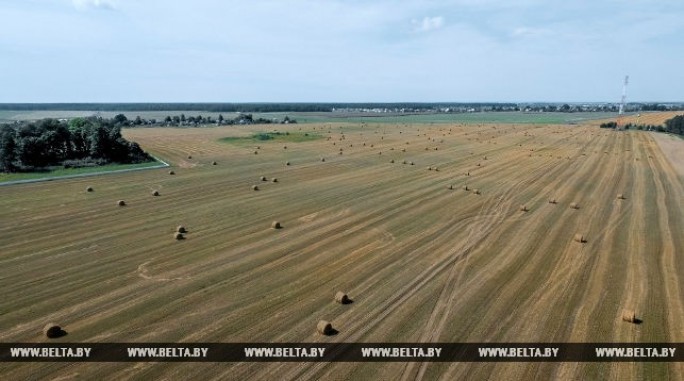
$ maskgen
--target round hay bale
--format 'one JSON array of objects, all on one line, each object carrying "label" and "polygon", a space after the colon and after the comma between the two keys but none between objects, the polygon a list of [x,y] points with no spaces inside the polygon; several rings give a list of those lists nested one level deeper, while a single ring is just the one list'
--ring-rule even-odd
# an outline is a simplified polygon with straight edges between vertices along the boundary
[{"label": "round hay bale", "polygon": [[288,166],[290,166],[290,162],[288,161],[286,161],[285,165]]},{"label": "round hay bale", "polygon": [[60,326],[57,323],[51,322],[47,324],[46,324],[43,329],[43,334],[48,338],[57,338],[63,336],[64,332]]},{"label": "round hay bale", "polygon": [[407,164],[407,162],[408,161],[404,160],[403,159],[402,164]]},{"label": "round hay bale", "polygon": [[179,232],[175,232],[177,233],[174,233],[174,239],[178,240],[182,240],[185,239],[184,234]]},{"label": "round hay bale", "polygon": [[259,190],[259,187],[257,185],[253,185],[252,188],[252,190],[257,191]]},{"label": "round hay bale", "polygon": [[93,192],[94,190],[92,186],[88,186],[86,189],[86,192]]},{"label": "round hay bale", "polygon": [[121,207],[126,205],[125,201],[123,200],[118,200],[117,203],[117,205]]},{"label": "round hay bale", "polygon": [[333,332],[333,328],[331,323],[327,321],[323,320],[322,320],[318,322],[317,327],[317,331],[319,334],[326,335],[331,335]]},{"label": "round hay bale", "polygon": [[624,309],[622,313],[622,320],[626,322],[633,323],[637,321],[636,313],[634,310],[628,309]]},{"label": "round hay bale", "polygon": [[273,221],[271,225],[271,228],[276,229],[281,229],[282,227],[282,225],[277,221]]},{"label": "round hay bale", "polygon": [[617,197],[617,199],[624,200],[625,198],[623,194],[618,194]]},{"label": "round hay bale", "polygon": [[175,175],[175,172],[172,170],[168,172],[170,176],[171,175]]},{"label": "round hay bale", "polygon": [[558,201],[554,198],[552,198],[548,200],[548,203],[552,204],[556,204],[557,202]]},{"label": "round hay bale", "polygon": [[453,190],[454,188],[454,186],[452,185],[448,185],[448,189]]},{"label": "round hay bale", "polygon": [[430,166],[429,166],[426,168],[430,171],[432,171],[432,167]]},{"label": "round hay bale", "polygon": [[578,204],[579,203],[573,202],[571,203],[570,204],[570,208],[574,209],[578,209],[580,208]]},{"label": "round hay bale", "polygon": [[192,159],[192,156],[190,155],[189,154],[187,158],[189,159]]},{"label": "round hay bale", "polygon": [[160,196],[160,194],[158,190],[154,190],[152,193],[153,196]]},{"label": "round hay bale", "polygon": [[265,176],[261,176],[260,179],[262,181],[267,181],[267,178]]},{"label": "round hay bale", "polygon": [[575,241],[579,243],[583,243],[587,242],[585,237],[581,234],[575,234],[574,238],[574,242]]},{"label": "round hay bale", "polygon": [[214,161],[213,160],[212,165],[217,165],[217,163],[218,162]]},{"label": "round hay bale", "polygon": [[525,206],[527,205],[521,205],[519,209],[520,209],[520,211],[526,212],[530,210]]},{"label": "round hay bale", "polygon": [[349,304],[350,300],[347,294],[341,291],[338,291],[335,296],[334,298],[337,303],[342,304]]},{"label": "round hay bale", "polygon": [[283,149],[287,149],[287,146],[283,146]]},{"label": "round hay bale", "polygon": [[325,162],[325,158],[321,158],[321,162]]},{"label": "round hay bale", "polygon": [[279,182],[278,181],[278,179],[276,178],[272,178],[272,182],[275,183]]},{"label": "round hay bale", "polygon": [[252,152],[256,155],[258,154],[258,151],[256,151]]},{"label": "round hay bale", "polygon": [[438,167],[434,167],[434,171],[438,172],[439,171]]},{"label": "round hay bale", "polygon": [[185,225],[179,225],[176,230],[176,232],[181,233],[187,233],[187,229],[183,226]]},{"label": "round hay bale", "polygon": [[477,195],[479,195],[482,193],[478,190],[480,189],[473,189],[473,193]]},{"label": "round hay bale", "polygon": [[464,185],[463,188],[463,190],[468,191],[471,189],[466,185]]},{"label": "round hay bale", "polygon": [[414,164],[414,163],[412,160],[409,164],[413,166]]}]

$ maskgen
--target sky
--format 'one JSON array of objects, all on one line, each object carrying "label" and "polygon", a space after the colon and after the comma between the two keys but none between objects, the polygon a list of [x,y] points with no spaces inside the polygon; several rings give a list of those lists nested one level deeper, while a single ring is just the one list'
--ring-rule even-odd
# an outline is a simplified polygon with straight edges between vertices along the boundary
[{"label": "sky", "polygon": [[684,0],[413,0],[399,1],[375,0],[0,0],[0,103],[40,102],[618,102],[622,95],[624,76],[629,75],[628,102],[684,101]]}]

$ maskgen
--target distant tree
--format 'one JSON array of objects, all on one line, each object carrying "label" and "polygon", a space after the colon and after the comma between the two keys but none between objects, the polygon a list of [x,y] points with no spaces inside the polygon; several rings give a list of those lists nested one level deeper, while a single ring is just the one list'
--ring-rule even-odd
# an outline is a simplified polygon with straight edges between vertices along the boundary
[{"label": "distant tree", "polygon": [[5,125],[0,127],[0,172],[13,172],[16,168],[14,164],[17,158],[16,152],[17,148],[15,137],[16,132],[10,125]]},{"label": "distant tree", "polygon": [[571,108],[569,104],[564,104],[560,107],[559,111],[564,112],[569,112]]},{"label": "distant tree", "polygon": [[143,124],[143,122],[140,116],[136,116],[134,123],[134,124],[139,126],[139,125]]},{"label": "distant tree", "polygon": [[127,117],[123,114],[117,114],[113,119],[114,123],[120,125],[125,125],[129,122],[128,121]]},{"label": "distant tree", "polygon": [[224,118],[222,114],[219,114],[218,119],[218,123],[219,125],[223,124]]}]

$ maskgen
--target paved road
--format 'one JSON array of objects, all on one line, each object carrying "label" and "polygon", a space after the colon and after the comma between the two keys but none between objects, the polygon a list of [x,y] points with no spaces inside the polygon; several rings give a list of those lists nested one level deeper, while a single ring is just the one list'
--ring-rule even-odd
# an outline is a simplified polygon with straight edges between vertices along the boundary
[{"label": "paved road", "polygon": [[142,170],[155,169],[169,167],[170,165],[164,161],[158,158],[154,157],[154,159],[163,164],[148,167],[140,168],[136,168],[124,169],[109,171],[104,171],[81,174],[60,176],[48,177],[33,179],[19,180],[3,182],[0,182],[0,186],[4,186],[20,184],[40,182],[52,181],[75,178],[94,176],[108,174],[129,172]]}]

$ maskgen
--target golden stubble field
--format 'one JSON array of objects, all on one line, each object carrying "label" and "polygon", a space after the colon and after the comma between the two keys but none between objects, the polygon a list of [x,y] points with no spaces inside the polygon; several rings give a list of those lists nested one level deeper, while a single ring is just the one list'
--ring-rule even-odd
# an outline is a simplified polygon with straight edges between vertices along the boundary
[{"label": "golden stubble field", "polygon": [[[40,331],[47,321],[59,322],[70,334],[53,342],[680,342],[684,341],[684,184],[649,132],[599,130],[597,123],[574,126],[436,124],[432,125],[336,124],[125,130],[125,136],[173,165],[174,176],[164,169],[5,187],[0,188],[0,342],[46,342]],[[0,364],[2,379],[150,379],[405,379],[683,379],[684,366],[673,363],[138,363],[61,363]],[[321,135],[316,141],[218,142],[219,138],[273,130]],[[329,320],[340,333],[327,338],[314,333],[318,320]],[[635,309],[643,324],[621,322],[622,308]],[[354,302],[348,305],[334,304],[333,297],[338,290],[347,291]],[[175,241],[172,233],[182,223],[189,231],[184,241]],[[577,233],[585,235],[585,244],[572,240]],[[270,229],[273,220],[281,222],[283,229]],[[116,206],[121,198],[128,206]]]}]

